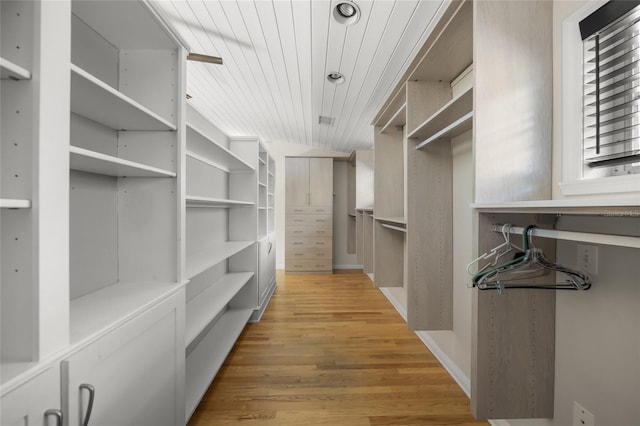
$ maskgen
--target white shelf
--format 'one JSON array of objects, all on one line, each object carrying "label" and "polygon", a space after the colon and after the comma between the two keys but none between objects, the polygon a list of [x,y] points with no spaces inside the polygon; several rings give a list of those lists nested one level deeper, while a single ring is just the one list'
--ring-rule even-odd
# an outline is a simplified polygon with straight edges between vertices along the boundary
[{"label": "white shelf", "polygon": [[260,207],[257,209],[262,210],[266,210],[266,207]]},{"label": "white shelf", "polygon": [[208,333],[186,357],[186,384],[185,388],[186,412],[186,421],[190,418],[242,331],[253,313],[253,309],[228,309]]},{"label": "white shelf", "polygon": [[195,338],[209,325],[243,287],[253,276],[254,272],[242,272],[240,273],[228,273],[205,290],[196,296],[187,303],[186,310],[186,346],[192,343]]},{"label": "white shelf", "polygon": [[260,157],[258,157],[260,164],[265,165],[267,164],[265,160]]},{"label": "white shelf", "polygon": [[24,80],[31,79],[31,72],[23,68],[4,58],[0,58],[0,75],[1,79]]},{"label": "white shelf", "polygon": [[467,90],[455,98],[451,100],[427,119],[408,135],[408,138],[414,139],[425,140],[430,138],[448,128],[454,123],[458,121],[463,117],[467,116],[473,109],[473,89],[472,87]]},{"label": "white shelf", "polygon": [[269,176],[274,176],[273,172],[269,171],[267,172]]},{"label": "white shelf", "polygon": [[31,207],[31,201],[23,199],[0,199],[0,208],[15,209],[27,209]]},{"label": "white shelf", "polygon": [[207,136],[202,130],[187,122],[187,143],[188,147],[187,154],[193,158],[203,162],[226,172],[250,172],[255,169],[246,162],[241,159],[232,152]]},{"label": "white shelf", "polygon": [[177,283],[155,282],[119,282],[91,293],[71,300],[70,305],[70,338],[73,345],[97,333],[103,333],[118,326],[172,294],[181,287]]},{"label": "white shelf", "polygon": [[176,173],[139,163],[119,158],[78,147],[70,146],[70,168],[74,170],[116,177],[176,177]]},{"label": "white shelf", "polygon": [[186,195],[186,207],[200,207],[223,208],[227,208],[239,206],[248,206],[255,205],[255,203],[251,202],[242,201],[226,199],[222,199],[189,195]]},{"label": "white shelf", "polygon": [[268,185],[262,182],[258,182],[259,186],[262,187],[266,188],[267,186]]},{"label": "white shelf", "polygon": [[157,130],[161,131],[176,130],[176,126],[122,93],[75,65],[71,63],[71,111],[79,115],[116,130]]},{"label": "white shelf", "polygon": [[375,216],[375,220],[377,221],[402,225],[406,226],[406,218],[404,217],[381,217]]},{"label": "white shelf", "polygon": [[237,253],[249,247],[254,244],[254,241],[230,241],[209,249],[203,250],[187,256],[187,278],[190,279],[204,271]]},{"label": "white shelf", "polygon": [[640,217],[640,197],[633,197],[579,199],[575,198],[569,199],[524,201],[485,203],[472,203],[470,207],[481,211],[496,212],[503,212],[542,213],[571,212],[587,214],[602,214],[612,216],[627,216]]},{"label": "white shelf", "polygon": [[473,112],[469,112],[438,132],[433,135],[422,142],[416,146],[416,149],[420,149],[424,147],[430,143],[436,140],[444,138],[451,138],[459,135],[468,130],[472,128],[472,124]]}]

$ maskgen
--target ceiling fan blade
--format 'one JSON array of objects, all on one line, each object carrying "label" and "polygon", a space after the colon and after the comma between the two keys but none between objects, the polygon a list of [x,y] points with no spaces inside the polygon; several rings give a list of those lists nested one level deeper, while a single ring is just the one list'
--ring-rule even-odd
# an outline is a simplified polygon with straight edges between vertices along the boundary
[{"label": "ceiling fan blade", "polygon": [[216,64],[221,65],[224,63],[223,62],[222,58],[218,57],[200,54],[194,53],[189,53],[187,57],[188,60],[190,60],[202,62]]}]

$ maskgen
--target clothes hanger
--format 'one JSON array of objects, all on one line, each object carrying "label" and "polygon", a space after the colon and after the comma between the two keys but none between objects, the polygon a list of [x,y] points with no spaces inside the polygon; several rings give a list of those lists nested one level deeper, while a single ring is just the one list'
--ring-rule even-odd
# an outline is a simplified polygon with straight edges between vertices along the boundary
[{"label": "clothes hanger", "polygon": [[[481,290],[496,289],[500,293],[506,288],[519,288],[585,290],[589,289],[591,285],[591,278],[587,274],[558,264],[547,259],[541,249],[533,247],[531,232],[536,226],[528,226],[523,232],[523,241],[524,255],[498,266],[483,271],[475,275],[472,280],[474,285]],[[528,283],[525,280],[549,274],[553,272],[561,272],[566,276],[567,280],[563,282],[546,284]]]},{"label": "clothes hanger", "polygon": [[[523,249],[510,242],[511,233],[510,230],[512,226],[511,224],[503,224],[501,231],[504,241],[500,244],[488,252],[486,252],[468,264],[466,270],[472,276],[489,268],[496,266],[499,259],[516,250],[523,253]],[[471,271],[472,266],[482,260],[491,260],[475,273]]]}]

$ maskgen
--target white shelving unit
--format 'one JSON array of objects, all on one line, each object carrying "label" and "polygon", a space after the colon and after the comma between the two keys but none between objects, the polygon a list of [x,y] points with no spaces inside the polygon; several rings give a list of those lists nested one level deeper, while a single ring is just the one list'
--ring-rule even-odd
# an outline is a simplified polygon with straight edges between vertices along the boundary
[{"label": "white shelving unit", "polygon": [[[90,422],[112,424],[104,407],[119,399],[117,419],[135,419],[137,425],[179,425],[192,413],[247,322],[259,320],[275,287],[274,226],[275,163],[258,137],[230,140],[206,119],[186,106],[186,51],[146,1],[33,1],[0,1],[0,93],[2,105],[0,148],[0,315],[0,424],[23,424],[26,417],[40,424],[47,409],[59,409],[70,422],[77,422],[78,383],[94,383],[97,403]],[[142,383],[135,377],[153,377],[154,396],[139,406]]]},{"label": "white shelving unit", "polygon": [[186,136],[186,167],[185,226],[186,230],[185,271],[184,279],[189,281],[187,289],[185,350],[186,354],[186,419],[190,417],[246,323],[252,318],[259,318],[268,302],[262,295],[260,256],[262,241],[267,231],[269,175],[267,171],[269,156],[257,138],[229,139],[195,109],[189,106],[187,110],[188,122]]},{"label": "white shelving unit", "polygon": [[[70,187],[71,339],[81,339],[122,318],[126,318],[180,283],[176,246],[179,231],[177,165],[180,154],[177,121],[180,93],[184,86],[180,81],[179,45],[169,37],[143,3],[131,2],[125,5],[78,1],[72,3],[71,27],[70,102],[71,121],[70,144]],[[147,34],[157,37],[150,41]]]}]

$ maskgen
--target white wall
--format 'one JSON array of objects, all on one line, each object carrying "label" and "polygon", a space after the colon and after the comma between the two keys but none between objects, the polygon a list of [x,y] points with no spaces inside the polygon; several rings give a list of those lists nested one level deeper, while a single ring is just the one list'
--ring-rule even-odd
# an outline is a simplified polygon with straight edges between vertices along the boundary
[{"label": "white wall", "polygon": [[347,253],[347,244],[348,209],[347,205],[348,181],[347,177],[349,164],[347,161],[334,161],[333,181],[334,194],[333,213],[333,261],[334,269],[358,269],[356,255]]},{"label": "white wall", "polygon": [[[284,236],[285,226],[285,157],[319,157],[348,158],[349,154],[344,153],[313,148],[303,144],[267,142],[265,144],[276,164],[275,212],[276,254],[276,269],[284,269],[284,248],[285,240]],[[345,191],[346,189],[346,180],[345,182]]]}]

